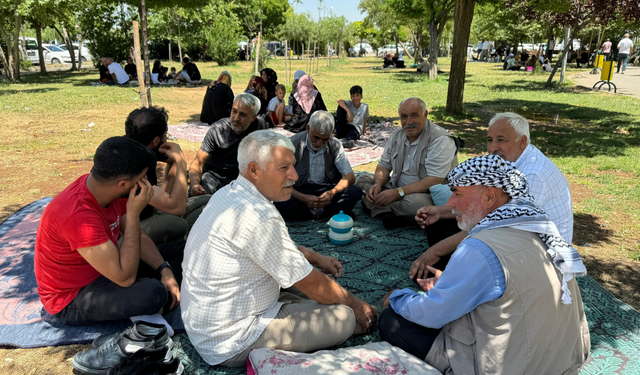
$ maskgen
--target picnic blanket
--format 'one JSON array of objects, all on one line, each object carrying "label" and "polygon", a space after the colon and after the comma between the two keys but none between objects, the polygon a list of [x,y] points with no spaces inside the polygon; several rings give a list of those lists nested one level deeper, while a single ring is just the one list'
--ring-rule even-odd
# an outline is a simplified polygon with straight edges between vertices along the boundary
[{"label": "picnic blanket", "polygon": [[[122,330],[132,323],[128,320],[93,325],[75,326],[63,324],[50,324],[41,319],[42,306],[38,295],[33,263],[36,231],[43,211],[52,198],[43,198],[24,207],[0,224],[0,346],[27,348],[73,344],[89,343],[102,334],[111,333]],[[177,333],[184,331],[179,309],[165,316]]]},{"label": "picnic blanket", "polygon": [[[391,122],[373,122],[367,125],[367,133],[362,135],[360,139],[356,141],[356,147],[351,149],[345,149],[345,153],[352,167],[359,165],[366,164],[378,160],[381,156],[387,141],[392,133],[397,129]],[[169,125],[168,134],[171,139],[181,139],[199,143],[202,142],[209,128],[208,124],[200,122],[190,122],[176,125]],[[279,128],[275,128],[270,130],[272,130],[289,137],[295,133]]]},{"label": "picnic blanket", "polygon": [[[118,331],[127,326],[128,322],[77,327],[64,325],[54,327],[40,320],[41,305],[38,298],[33,270],[33,248],[35,240],[35,233],[42,211],[51,198],[44,198],[25,207],[0,224],[0,294],[0,345],[20,346],[25,348],[89,342],[100,334]],[[400,228],[388,231],[383,228],[380,220],[373,220],[357,204],[354,219],[354,240],[346,246],[338,246],[331,243],[328,238],[329,227],[325,221],[288,222],[289,231],[294,241],[310,247],[323,254],[337,257],[344,266],[344,275],[337,281],[343,286],[378,307],[384,294],[391,288],[413,287],[413,283],[407,278],[407,271],[415,258],[425,250],[426,243],[423,233],[416,228]],[[640,374],[640,313],[617,299],[590,277],[577,278],[591,334],[591,355],[580,374]],[[246,368],[229,368],[218,366],[210,366],[204,362],[190,342],[185,333],[174,335],[178,356],[185,365],[187,374],[246,374]],[[334,348],[351,347],[381,341],[376,330],[373,334],[351,338],[343,344]],[[178,311],[166,317],[178,332],[183,331]]]}]

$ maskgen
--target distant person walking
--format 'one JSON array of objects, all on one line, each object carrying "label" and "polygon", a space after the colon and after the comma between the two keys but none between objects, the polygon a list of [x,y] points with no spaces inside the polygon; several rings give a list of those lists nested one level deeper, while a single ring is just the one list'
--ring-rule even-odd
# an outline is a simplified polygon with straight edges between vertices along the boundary
[{"label": "distant person walking", "polygon": [[480,59],[480,61],[487,61],[491,44],[488,40],[484,40],[482,44],[482,53]]},{"label": "distant person walking", "polygon": [[617,72],[615,73],[620,73],[620,68],[622,64],[622,75],[625,72],[629,55],[632,53],[634,47],[633,43],[629,37],[629,32],[623,36],[624,37],[619,43],[617,47],[619,51],[617,59]]},{"label": "distant person walking", "polygon": [[480,58],[482,51],[482,47],[484,40],[484,39],[478,42],[477,51],[477,59],[480,60]]}]

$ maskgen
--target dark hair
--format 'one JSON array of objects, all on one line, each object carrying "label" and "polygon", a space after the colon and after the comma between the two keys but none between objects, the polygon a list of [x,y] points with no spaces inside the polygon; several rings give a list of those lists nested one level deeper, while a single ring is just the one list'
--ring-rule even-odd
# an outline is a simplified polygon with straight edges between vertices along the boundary
[{"label": "dark hair", "polygon": [[186,64],[190,62],[190,59],[187,57],[183,57],[183,58],[182,62]]},{"label": "dark hair", "polygon": [[140,143],[146,147],[151,144],[156,137],[162,137],[168,130],[168,112],[162,107],[157,107],[143,108],[139,108],[132,111],[128,116],[125,122],[125,129],[126,137],[136,141]]},{"label": "dark hair", "polygon": [[350,88],[350,95],[358,94],[362,95],[363,91],[361,86],[357,86],[357,85]]},{"label": "dark hair", "polygon": [[94,164],[91,170],[91,176],[100,183],[105,184],[111,183],[120,179],[130,179],[141,174],[145,168],[152,168],[155,164],[155,157],[153,153],[142,144],[126,137],[112,137],[102,142],[95,152],[94,159]]}]

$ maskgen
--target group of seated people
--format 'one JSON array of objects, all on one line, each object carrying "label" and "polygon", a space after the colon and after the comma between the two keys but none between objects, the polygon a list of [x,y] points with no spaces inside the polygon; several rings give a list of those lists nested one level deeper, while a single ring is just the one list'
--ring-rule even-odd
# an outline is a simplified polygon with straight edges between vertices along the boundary
[{"label": "group of seated people", "polygon": [[[165,83],[174,84],[178,83],[197,84],[201,83],[201,76],[196,64],[192,62],[188,56],[185,56],[182,61],[183,68],[177,73],[175,67],[170,68],[163,67],[160,60],[155,60],[151,73],[151,82],[155,84],[161,84]],[[138,79],[137,67],[130,56],[124,68],[109,57],[102,57],[99,69],[100,82],[109,85],[121,85]]]},{"label": "group of seated people", "polygon": [[384,68],[405,68],[405,65],[404,60],[402,55],[397,52],[393,56],[389,53],[388,53],[384,56],[383,67]]},{"label": "group of seated people", "polygon": [[[259,120],[265,122],[264,126],[268,128],[281,127],[294,133],[305,132],[312,116],[319,111],[328,111],[323,98],[311,77],[301,70],[295,71],[290,96],[285,104],[286,87],[277,81],[278,77],[276,72],[268,67],[261,71],[261,76],[252,76],[244,92],[252,95],[260,101],[260,109],[257,114]],[[362,101],[363,93],[361,86],[353,86],[350,90],[350,100],[338,99],[334,125],[337,136],[342,142],[344,147],[351,148],[355,147],[355,143],[366,131],[366,126],[369,115],[369,106]],[[229,118],[232,111],[232,105],[234,93],[231,87],[232,78],[229,72],[223,71],[217,80],[212,82],[207,89],[202,106],[200,121],[213,126],[218,122]]]},{"label": "group of seated people", "polygon": [[[230,114],[213,122],[189,168],[179,145],[167,141],[167,111],[157,107],[135,109],[125,121],[125,136],[106,139],[96,150],[91,172],[78,178],[46,207],[37,233],[35,249],[35,273],[46,320],[78,325],[167,313],[180,305],[185,330],[200,356],[210,365],[245,366],[250,350],[266,347],[309,353],[345,342],[349,337],[379,330],[381,339],[403,349],[444,373],[575,374],[589,355],[589,331],[575,277],[587,274],[580,256],[572,246],[573,216],[569,184],[557,167],[530,142],[528,121],[515,113],[498,113],[488,122],[487,154],[457,164],[458,138],[428,119],[427,103],[418,98],[406,98],[397,107],[401,125],[390,137],[376,171],[356,177],[334,132],[353,135],[359,129],[349,122],[362,91],[352,89],[352,103],[338,102],[342,123],[322,108],[308,114],[304,128],[290,138],[269,129],[261,113],[260,89],[229,96],[231,76],[225,71],[211,88],[211,94],[232,102]],[[406,226],[424,227],[429,247],[406,271],[424,294],[409,289],[391,290],[381,300],[382,312],[334,281],[346,270],[337,258],[318,253],[290,239],[285,220],[304,220],[343,211],[350,214],[359,200],[372,217],[381,219],[386,230]],[[294,101],[312,107],[313,82],[306,74],[299,77]],[[445,205],[435,206],[436,190],[451,195]],[[157,161],[165,163],[161,186],[156,172]]]}]

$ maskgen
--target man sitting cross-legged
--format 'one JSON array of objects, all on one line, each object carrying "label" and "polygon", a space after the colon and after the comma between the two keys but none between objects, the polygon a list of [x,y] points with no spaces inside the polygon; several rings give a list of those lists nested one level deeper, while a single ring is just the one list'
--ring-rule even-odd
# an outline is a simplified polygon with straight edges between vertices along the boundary
[{"label": "man sitting cross-legged", "polygon": [[230,117],[219,120],[211,125],[194,159],[189,167],[189,175],[191,190],[191,196],[195,196],[207,194],[213,194],[218,190],[237,178],[239,172],[237,157],[239,142],[253,131],[267,128],[266,123],[262,117],[257,117],[261,104],[259,99],[249,93],[240,93],[234,99]]},{"label": "man sitting cross-legged", "polygon": [[[538,149],[530,143],[530,134],[528,121],[523,117],[514,113],[507,112],[497,114],[490,120],[487,132],[487,150],[490,154],[497,155],[508,161],[514,162],[517,168],[526,176],[529,183],[530,193],[534,198],[537,205],[543,209],[549,215],[549,219],[555,224],[564,240],[568,243],[572,243],[573,225],[573,215],[571,194],[568,182],[556,165]],[[425,230],[429,244],[429,249],[414,262],[410,270],[410,277],[426,277],[428,271],[425,266],[434,266],[439,269],[444,269],[450,255],[467,235],[467,232],[460,231],[455,222],[455,216],[447,206],[432,207],[422,207],[416,216],[416,220]]]},{"label": "man sitting cross-legged", "polygon": [[384,228],[391,229],[412,223],[418,209],[424,206],[433,206],[432,198],[428,193],[430,187],[443,182],[448,172],[457,165],[457,148],[453,135],[427,119],[428,113],[425,102],[417,98],[409,98],[401,102],[398,108],[402,127],[394,132],[388,141],[374,174],[367,173],[360,176],[356,183],[366,194],[362,199],[363,205],[370,210],[372,217],[382,216]]},{"label": "man sitting cross-legged", "polygon": [[189,339],[205,361],[211,365],[244,366],[251,349],[266,347],[304,352],[310,352],[342,343],[353,334],[368,332],[376,326],[377,309],[347,291],[327,276],[312,267],[315,266],[337,278],[342,274],[342,266],[337,259],[319,254],[310,249],[295,244],[290,237],[284,221],[272,202],[288,200],[298,177],[295,170],[294,147],[290,140],[282,135],[268,130],[261,130],[251,134],[242,140],[237,154],[241,172],[237,179],[214,195],[191,231],[185,248],[182,316]]},{"label": "man sitting cross-legged", "polygon": [[295,167],[298,177],[289,200],[275,203],[276,207],[285,219],[307,220],[316,217],[329,217],[337,213],[341,210],[350,215],[354,207],[362,195],[362,189],[355,184],[355,176],[345,154],[341,142],[332,135],[334,128],[334,118],[328,111],[317,111],[311,116],[306,132],[299,133],[291,137],[291,141],[294,145],[296,162]]},{"label": "man sitting cross-legged", "polygon": [[[159,313],[167,302],[169,291],[172,309],[180,302],[179,282],[181,257],[170,265],[165,260],[154,243],[140,228],[139,215],[152,198],[154,190],[145,177],[148,166],[154,164],[153,153],[138,142],[122,137],[115,137],[105,140],[96,151],[91,173],[80,177],[52,200],[44,211],[36,236],[34,265],[40,298],[50,319],[71,324],[85,324],[129,318],[133,316]],[[182,254],[183,240],[179,249],[161,246],[161,252]],[[119,233],[124,236],[121,247],[117,247]],[[176,269],[175,277],[171,267]]]},{"label": "man sitting cross-legged", "polygon": [[157,245],[184,238],[208,202],[211,195],[204,195],[188,198],[187,177],[187,170],[185,158],[180,146],[175,143],[167,142],[168,114],[164,108],[158,107],[143,108],[136,109],[130,113],[125,123],[126,136],[141,143],[154,152],[157,161],[166,163],[163,182],[161,186],[157,186],[156,167],[149,167],[146,177],[154,189],[154,194],[149,204],[140,215],[141,227]]},{"label": "man sitting cross-legged", "polygon": [[460,228],[470,232],[453,254],[445,270],[441,272],[431,268],[436,277],[417,280],[425,294],[420,295],[410,289],[396,290],[383,300],[379,326],[381,339],[401,348],[422,359],[443,373],[470,374],[576,374],[588,356],[590,348],[589,331],[577,282],[574,278],[586,275],[586,269],[578,252],[562,239],[556,227],[528,193],[527,179],[512,163],[493,154],[467,160],[450,172],[448,179],[453,194],[446,204],[456,211]]}]

